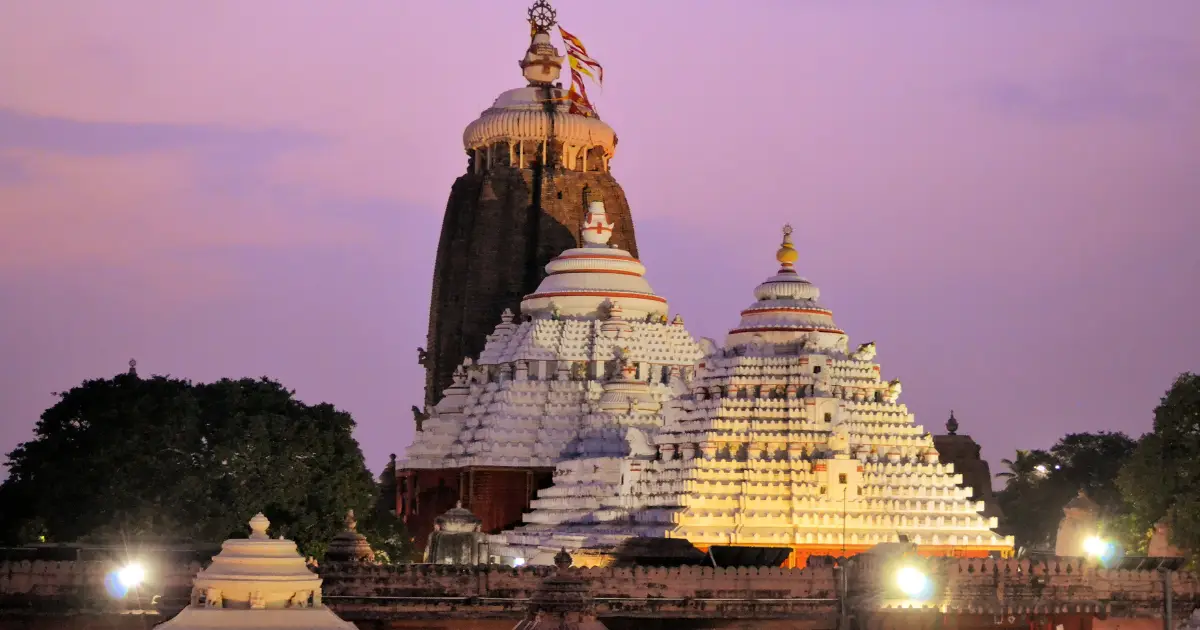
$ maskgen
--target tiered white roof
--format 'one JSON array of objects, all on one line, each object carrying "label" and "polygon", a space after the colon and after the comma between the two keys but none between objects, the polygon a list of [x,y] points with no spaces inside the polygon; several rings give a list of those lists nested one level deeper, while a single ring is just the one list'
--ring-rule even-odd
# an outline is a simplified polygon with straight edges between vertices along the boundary
[{"label": "tiered white roof", "polygon": [[1013,541],[993,534],[997,519],[980,516],[983,508],[950,465],[940,464],[931,438],[899,401],[900,380],[882,381],[873,342],[847,353],[847,335],[833,323],[832,312],[818,304],[819,291],[792,269],[797,257],[787,226],[777,258],[782,269],[755,290],[758,301],[746,311],[723,349],[709,343],[695,378],[685,385],[689,393],[667,402],[663,428],[654,435],[655,453],[621,458],[589,457],[559,463],[553,487],[540,492],[522,527],[492,537],[492,555],[544,564],[557,549],[617,544],[631,536],[680,537],[699,545],[752,544],[853,550],[906,537],[915,543],[974,551],[1011,549]]},{"label": "tiered white roof", "polygon": [[[645,267],[627,252],[607,245],[614,225],[607,221],[602,202],[591,202],[583,233],[585,246],[568,250],[547,264],[548,277],[521,304],[525,322],[506,311],[477,361],[468,360],[456,371],[453,382],[407,451],[406,468],[438,468],[474,466],[553,467],[561,458],[578,456],[592,431],[603,425],[655,428],[662,421],[644,418],[673,396],[668,384],[672,374],[691,373],[701,355],[698,345],[684,327],[680,317],[667,321],[667,301],[655,294],[643,276]],[[632,393],[627,384],[605,383],[616,374],[619,360],[631,371],[630,380],[641,384]],[[594,420],[595,411],[606,409],[603,421]]]},{"label": "tiered white roof", "polygon": [[189,605],[176,616],[155,628],[160,630],[243,629],[354,630],[356,626],[339,618],[322,603],[321,588],[322,580],[309,569],[293,541],[268,538],[269,520],[259,512],[250,521],[251,533],[248,539],[231,539],[224,542],[221,551],[207,568],[201,571],[194,581]]}]

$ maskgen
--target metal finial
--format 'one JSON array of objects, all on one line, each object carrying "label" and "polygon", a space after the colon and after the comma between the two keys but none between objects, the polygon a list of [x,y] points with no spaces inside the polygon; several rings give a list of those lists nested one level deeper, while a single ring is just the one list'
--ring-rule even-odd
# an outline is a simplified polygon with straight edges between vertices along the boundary
[{"label": "metal finial", "polygon": [[946,427],[949,435],[955,435],[960,425],[956,418],[955,418],[953,410],[951,410],[949,419],[946,424]]},{"label": "metal finial", "polygon": [[137,361],[134,359],[130,359],[128,363],[129,369],[128,373],[131,375],[136,375],[136,369]]},{"label": "metal finial", "polygon": [[528,11],[528,20],[532,27],[537,31],[548,32],[550,28],[556,24],[556,12],[551,6],[547,0],[536,0]]}]

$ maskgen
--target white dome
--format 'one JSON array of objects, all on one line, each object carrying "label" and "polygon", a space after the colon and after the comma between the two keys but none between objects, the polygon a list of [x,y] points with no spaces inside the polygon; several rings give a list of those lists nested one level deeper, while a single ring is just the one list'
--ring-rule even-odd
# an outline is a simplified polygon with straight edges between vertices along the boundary
[{"label": "white dome", "polygon": [[844,348],[847,341],[846,334],[834,323],[832,311],[818,304],[820,290],[792,268],[797,256],[790,239],[791,229],[788,225],[784,230],[784,241],[776,256],[781,266],[778,272],[755,289],[756,302],[742,312],[739,326],[729,332],[726,342],[727,347],[760,341],[779,344],[805,340],[819,348]]},{"label": "white dome", "polygon": [[542,281],[535,292],[525,297],[521,304],[522,313],[532,316],[554,315],[593,318],[606,315],[606,308],[616,301],[627,319],[642,319],[652,314],[665,316],[669,308],[666,299],[656,295],[644,277],[645,267],[627,251],[608,246],[614,224],[607,222],[602,201],[594,201],[589,204],[588,218],[583,227],[585,246],[567,250],[547,264],[546,269],[549,275]]}]

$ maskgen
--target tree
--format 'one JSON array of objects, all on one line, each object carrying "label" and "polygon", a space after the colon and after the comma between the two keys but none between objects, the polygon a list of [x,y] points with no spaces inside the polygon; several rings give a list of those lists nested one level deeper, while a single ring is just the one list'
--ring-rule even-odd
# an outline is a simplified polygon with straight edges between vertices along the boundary
[{"label": "tree", "polygon": [[59,401],[43,413],[32,438],[8,454],[9,477],[0,487],[0,519],[5,537],[27,543],[33,534],[52,542],[145,540],[149,539],[215,542],[247,534],[246,521],[260,510],[272,520],[272,534],[294,538],[306,554],[321,556],[329,540],[342,528],[342,518],[348,508],[368,512],[374,502],[374,484],[352,433],[354,423],[350,415],[328,404],[308,405],[294,399],[294,393],[270,379],[222,380],[204,385],[160,376],[142,379],[132,371],[110,379],[92,380],[59,395]]},{"label": "tree", "polygon": [[1117,475],[1134,450],[1135,442],[1122,433],[1099,432],[1069,434],[1060,439],[1049,451],[1035,450],[1019,450],[1013,460],[1001,460],[1010,470],[996,474],[1006,480],[1005,488],[996,495],[1005,516],[1005,529],[1015,536],[1018,546],[1028,549],[1047,548],[1052,546],[1063,512],[1063,507],[1082,490],[1101,506],[1100,518],[1114,530],[1123,532],[1131,526],[1126,518],[1128,510],[1116,485]]},{"label": "tree", "polygon": [[368,515],[361,529],[375,553],[377,561],[385,563],[402,563],[416,560],[417,546],[400,518],[395,513],[397,491],[396,484],[396,457],[392,454],[390,462],[378,478],[374,508]]},{"label": "tree", "polygon": [[1172,543],[1183,549],[1200,549],[1200,375],[1185,372],[1179,376],[1154,410],[1153,430],[1141,438],[1134,453],[1118,475],[1118,486],[1125,500],[1130,506],[1138,527],[1147,528],[1165,518],[1171,532]]},{"label": "tree", "polygon": [[1031,485],[1045,475],[1047,468],[1051,463],[1051,458],[1045,451],[1037,450],[1017,450],[1015,459],[1002,459],[1001,463],[1008,467],[1007,471],[996,473],[995,477],[1005,479],[1006,487],[1013,485]]}]

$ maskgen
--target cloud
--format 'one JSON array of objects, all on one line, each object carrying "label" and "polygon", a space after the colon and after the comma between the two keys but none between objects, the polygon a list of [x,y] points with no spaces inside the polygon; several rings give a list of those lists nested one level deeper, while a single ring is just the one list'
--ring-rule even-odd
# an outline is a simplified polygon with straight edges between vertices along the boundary
[{"label": "cloud", "polygon": [[108,122],[84,121],[25,113],[0,107],[0,150],[11,149],[32,150],[83,156],[108,156],[182,149],[210,155],[225,155],[235,153],[263,158],[285,151],[307,148],[321,144],[321,138],[299,131],[279,129],[240,129],[218,125]]},{"label": "cloud", "polygon": [[371,233],[338,214],[339,200],[321,197],[315,189],[293,183],[287,186],[274,175],[280,155],[300,154],[330,146],[326,140],[300,131],[243,129],[214,125],[90,122],[0,110],[0,273],[97,266],[132,269],[193,269],[200,278],[225,277],[217,268],[228,265],[223,256],[236,248],[299,248],[349,246],[374,237]]},{"label": "cloud", "polygon": [[15,156],[6,154],[0,150],[0,186],[7,184],[17,183],[25,180],[28,176],[28,172],[22,165],[20,160]]},{"label": "cloud", "polygon": [[1100,120],[1117,120],[1127,122],[1153,122],[1166,118],[1175,120],[1192,115],[1200,101],[1200,93],[1190,78],[1200,74],[1200,56],[1183,42],[1161,39],[1129,38],[1106,42],[1091,49],[1072,65],[1052,75],[1035,79],[1003,78],[982,87],[981,98],[986,108],[1007,114],[1052,123],[1088,122]]}]

